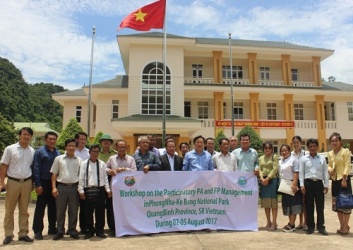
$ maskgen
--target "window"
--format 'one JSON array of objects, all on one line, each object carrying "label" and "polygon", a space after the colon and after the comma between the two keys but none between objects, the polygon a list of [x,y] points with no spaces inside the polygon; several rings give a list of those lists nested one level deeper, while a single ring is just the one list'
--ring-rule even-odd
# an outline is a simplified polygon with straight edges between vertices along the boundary
[{"label": "window", "polygon": [[226,119],[227,115],[227,107],[226,102],[223,102],[223,119]]},{"label": "window", "polygon": [[260,67],[260,79],[262,80],[266,80],[264,81],[270,80],[270,68],[268,67]]},{"label": "window", "polygon": [[348,110],[348,119],[349,121],[353,121],[353,102],[347,102]]},{"label": "window", "polygon": [[291,69],[291,75],[292,81],[298,81],[299,77],[298,79],[298,69]]},{"label": "window", "polygon": [[112,119],[114,119],[119,118],[119,100],[112,100]]},{"label": "window", "polygon": [[279,145],[278,141],[272,141],[273,147],[273,152],[275,153],[279,153],[279,147],[278,143]]},{"label": "window", "polygon": [[184,102],[184,116],[187,117],[191,117],[191,102]]},{"label": "window", "polygon": [[82,108],[82,106],[76,106],[76,118],[77,122],[79,122],[80,124],[81,120]]},{"label": "window", "polygon": [[330,106],[331,110],[331,120],[333,120],[334,122],[335,118],[335,104],[333,103],[332,102]]},{"label": "window", "polygon": [[[142,76],[142,101],[141,112],[142,114],[159,115],[163,114],[163,73],[164,67],[163,63],[158,62],[154,62],[149,64],[144,68]],[[170,88],[171,80],[169,68],[167,66],[166,71],[166,101],[165,99],[166,107],[166,114],[171,114],[171,93]]]},{"label": "window", "polygon": [[295,120],[304,120],[304,111],[303,104],[294,104],[294,108]]},{"label": "window", "polygon": [[243,103],[241,102],[234,102],[234,111],[233,109],[234,114],[234,118],[237,119],[243,119]]},{"label": "window", "polygon": [[202,78],[202,75],[203,65],[197,64],[192,64],[193,78]]},{"label": "window", "polygon": [[198,102],[198,118],[201,119],[208,119],[208,102]]},{"label": "window", "polygon": [[222,75],[223,79],[230,79],[232,74],[233,79],[243,79],[243,71],[242,66],[232,66],[232,70],[231,71],[230,66],[222,66]]},{"label": "window", "polygon": [[268,120],[275,120],[277,119],[276,110],[276,103],[267,103],[267,114]]}]

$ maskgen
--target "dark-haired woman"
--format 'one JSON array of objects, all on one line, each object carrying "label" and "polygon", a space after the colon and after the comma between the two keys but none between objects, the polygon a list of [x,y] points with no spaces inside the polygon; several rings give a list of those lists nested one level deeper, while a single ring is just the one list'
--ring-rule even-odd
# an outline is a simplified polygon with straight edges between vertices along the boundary
[{"label": "dark-haired woman", "polygon": [[283,229],[284,232],[291,232],[295,231],[295,222],[297,214],[302,213],[302,196],[300,191],[299,193],[298,185],[299,163],[297,159],[291,154],[289,145],[284,144],[280,148],[281,158],[279,161],[279,174],[281,181],[288,180],[292,181],[291,190],[296,195],[292,196],[288,194],[282,193],[282,205],[283,215],[288,216],[289,222]]},{"label": "dark-haired woman", "polygon": [[349,173],[351,168],[350,155],[350,150],[342,148],[341,136],[337,133],[333,133],[329,139],[333,150],[328,153],[328,170],[332,180],[332,188],[331,186],[332,194],[332,208],[335,213],[336,211],[340,224],[340,228],[336,233],[342,235],[347,235],[349,232],[349,228],[348,224],[350,219],[351,209],[338,209],[336,206],[336,198],[341,190],[343,188],[347,188],[348,192],[352,193],[352,189],[351,184]]},{"label": "dark-haired woman", "polygon": [[[291,153],[298,161],[298,163],[300,163],[300,159],[305,155],[305,150],[302,149],[302,138],[299,136],[297,135],[292,138],[293,151]],[[305,199],[305,196],[301,196],[303,197],[302,206],[303,211],[299,216],[299,220],[300,220],[299,224],[296,229],[300,229],[307,230],[306,219]]]},{"label": "dark-haired woman", "polygon": [[[260,180],[260,189],[261,207],[265,209],[267,221],[266,230],[273,231],[277,229],[278,200],[277,196],[278,172],[278,156],[273,154],[273,146],[271,142],[268,141],[263,144],[263,150],[264,154],[259,159],[259,164],[260,172],[259,170]],[[272,223],[271,220],[271,210],[272,212]]]}]

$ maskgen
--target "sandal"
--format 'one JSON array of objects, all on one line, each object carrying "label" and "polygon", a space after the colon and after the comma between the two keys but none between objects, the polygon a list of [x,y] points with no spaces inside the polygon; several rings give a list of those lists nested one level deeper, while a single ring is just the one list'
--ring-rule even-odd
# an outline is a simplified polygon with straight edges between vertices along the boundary
[{"label": "sandal", "polygon": [[295,228],[298,229],[303,229],[305,228],[301,225],[299,225]]}]

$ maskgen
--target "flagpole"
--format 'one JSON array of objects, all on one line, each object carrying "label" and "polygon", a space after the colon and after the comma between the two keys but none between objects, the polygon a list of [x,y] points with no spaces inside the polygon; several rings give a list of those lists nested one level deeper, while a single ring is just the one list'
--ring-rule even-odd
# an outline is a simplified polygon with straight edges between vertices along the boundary
[{"label": "flagpole", "polygon": [[90,138],[91,130],[91,110],[92,104],[91,106],[92,98],[92,83],[93,65],[93,60],[94,46],[94,42],[96,30],[95,26],[93,26],[92,31],[92,40],[91,51],[90,68],[89,85],[89,89],[88,108],[88,124],[87,129],[88,129],[87,133],[88,135],[88,139]]},{"label": "flagpole", "polygon": [[232,46],[231,33],[229,33],[229,44],[230,62],[230,71],[231,89],[231,108],[232,106],[231,115],[232,113],[231,117],[232,123],[231,121],[232,127],[232,136],[234,136],[234,100],[233,83],[233,77],[232,60]]},{"label": "flagpole", "polygon": [[167,0],[165,3],[165,12],[163,30],[163,63],[164,67],[163,74],[163,109],[162,128],[162,143],[163,143],[162,147],[164,146],[164,142],[166,137],[166,67],[167,69],[166,64],[166,16]]}]

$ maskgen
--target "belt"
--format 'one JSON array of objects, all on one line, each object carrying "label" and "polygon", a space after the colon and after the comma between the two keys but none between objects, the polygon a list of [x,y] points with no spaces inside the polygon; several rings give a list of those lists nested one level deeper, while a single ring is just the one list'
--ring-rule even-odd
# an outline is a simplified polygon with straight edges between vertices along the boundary
[{"label": "belt", "polygon": [[28,177],[23,179],[19,179],[9,176],[7,176],[8,179],[19,182],[24,182],[29,180],[33,178],[32,177]]},{"label": "belt", "polygon": [[311,178],[307,178],[309,179],[304,179],[306,180],[315,182],[319,181],[323,181],[321,179]]},{"label": "belt", "polygon": [[62,185],[66,187],[72,187],[78,184],[78,182],[74,183],[66,183],[56,182],[60,185]]}]

